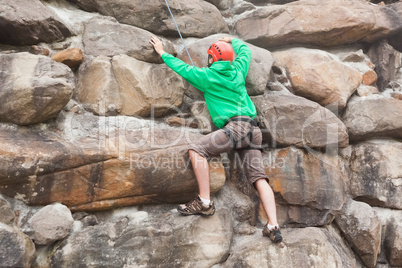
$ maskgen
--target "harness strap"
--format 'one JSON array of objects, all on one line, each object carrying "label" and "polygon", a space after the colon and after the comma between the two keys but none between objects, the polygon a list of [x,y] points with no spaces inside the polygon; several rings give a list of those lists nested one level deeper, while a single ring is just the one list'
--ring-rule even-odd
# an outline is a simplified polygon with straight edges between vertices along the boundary
[{"label": "harness strap", "polygon": [[[233,150],[258,150],[263,151],[262,147],[253,147],[249,144],[253,142],[253,127],[259,127],[259,123],[256,121],[248,117],[235,117],[228,120],[228,121],[223,128],[224,132],[228,136],[230,141],[233,148]],[[250,124],[250,128],[249,132],[239,139],[235,140],[234,136],[232,132],[232,131],[227,128],[226,127],[227,124],[234,121],[238,121],[247,122]],[[244,148],[236,148],[237,144],[246,138],[249,137],[249,142],[248,147]]]}]

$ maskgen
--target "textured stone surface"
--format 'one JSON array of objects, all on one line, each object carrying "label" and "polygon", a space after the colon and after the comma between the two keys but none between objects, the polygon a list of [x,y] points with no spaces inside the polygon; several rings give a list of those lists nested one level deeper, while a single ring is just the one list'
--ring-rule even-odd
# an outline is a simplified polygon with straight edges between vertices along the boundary
[{"label": "textured stone surface", "polygon": [[301,149],[291,148],[272,150],[263,154],[263,159],[266,172],[269,178],[278,203],[286,205],[284,209],[287,215],[281,219],[283,225],[296,226],[320,226],[329,224],[340,211],[346,199],[345,186],[346,174],[342,171],[343,167],[338,157],[324,154],[312,151],[308,154]]},{"label": "textured stone surface", "polygon": [[399,119],[402,115],[402,102],[399,100],[378,95],[368,96],[369,97],[355,98],[351,99],[346,109],[342,119],[346,126],[351,140],[354,141],[362,141],[374,137],[402,138],[402,123]]},{"label": "textured stone surface", "polygon": [[[173,267],[177,266],[184,267],[211,267],[227,257],[232,236],[228,210],[222,209],[211,217],[187,217],[179,216],[177,212],[155,213],[151,211],[130,209],[125,209],[115,213],[106,222],[93,226],[84,227],[81,222],[77,222],[75,230],[60,246],[49,259],[50,266],[69,267],[76,265],[86,266],[109,267]],[[175,245],[166,251],[167,245]]]},{"label": "textured stone surface", "polygon": [[[115,20],[111,18],[101,18],[97,17],[90,20],[86,25],[83,35],[83,42],[86,54],[94,56],[114,56],[124,54],[142,61],[154,63],[161,63],[163,62],[158,54],[154,50],[149,41],[153,34],[150,32],[140,28],[129,25],[119,23]],[[171,42],[163,37],[165,51],[172,54],[177,54]]]},{"label": "textured stone surface", "polygon": [[35,251],[35,246],[33,242],[22,232],[4,224],[0,222],[0,267],[29,267],[34,257]]},{"label": "textured stone surface", "polygon": [[15,218],[15,215],[9,204],[6,199],[4,199],[0,194],[0,223],[8,224],[8,225],[12,224]]},{"label": "textured stone surface", "polygon": [[54,61],[47,57],[34,55],[25,52],[5,55],[0,55],[0,66],[6,66],[9,68],[1,68],[0,73],[1,80],[0,89],[0,121],[5,122],[10,122],[20,125],[27,125],[39,123],[56,117],[71,98],[75,87],[75,79],[71,70],[63,64]]},{"label": "textured stone surface", "polygon": [[273,54],[277,65],[286,67],[289,79],[292,85],[292,89],[295,94],[309,99],[318,103],[325,107],[335,106],[339,111],[345,107],[348,100],[362,82],[362,74],[358,71],[348,66],[342,62],[335,56],[329,53],[319,50],[300,48],[295,48]]},{"label": "textured stone surface", "polygon": [[328,231],[318,228],[309,227],[300,229],[283,229],[282,231],[285,241],[283,246],[274,245],[265,237],[253,237],[254,239],[243,243],[234,248],[227,261],[222,265],[218,267],[284,267],[300,267],[304,268],[315,267],[356,267],[356,261],[353,260],[353,256],[343,244],[341,237],[334,234],[332,230]]},{"label": "textured stone surface", "polygon": [[348,136],[345,125],[331,112],[327,109],[307,99],[292,95],[276,94],[268,94],[251,98],[256,106],[258,115],[261,116],[261,123],[263,134],[263,140],[269,147],[286,146],[293,145],[302,148],[315,148],[336,146],[345,147],[348,145]]},{"label": "textured stone surface", "polygon": [[69,209],[65,206],[58,203],[54,203],[56,204],[49,205],[42,208],[29,219],[28,223],[32,231],[29,235],[34,242],[38,245],[48,245],[54,242],[62,239],[68,236],[73,226],[74,220]]},{"label": "textured stone surface", "polygon": [[38,0],[25,1],[23,0],[2,0],[0,7],[0,43],[12,45],[30,45],[37,44],[41,42],[49,42],[61,41],[72,34],[70,30],[58,19],[52,11],[48,9]]},{"label": "textured stone surface", "polygon": [[373,206],[377,206],[398,209],[402,209],[402,150],[402,143],[392,140],[374,140],[361,143],[353,147],[351,163],[351,189],[352,195],[355,200],[363,201]]},{"label": "textured stone surface", "polygon": [[[154,0],[148,0],[146,4],[139,0],[121,0],[117,6],[113,0],[97,0],[93,1],[79,0],[69,0],[87,11],[98,12],[104,15],[115,17],[120,23],[132,25],[162,35],[169,35],[177,37],[177,30],[166,6],[165,2]],[[183,36],[203,37],[217,33],[227,32],[228,28],[221,15],[218,9],[210,3],[200,0],[191,1],[180,0],[169,3],[170,8],[175,16],[176,22]]]},{"label": "textured stone surface", "polygon": [[368,267],[374,267],[377,262],[377,257],[380,251],[381,241],[381,223],[379,218],[369,205],[365,203],[348,200],[345,205],[341,214],[336,217],[336,222],[342,231],[348,241],[352,246],[355,251],[362,259],[364,264]]},{"label": "textured stone surface", "polygon": [[[78,139],[72,144],[51,136],[43,137],[35,133],[28,133],[24,136],[18,135],[19,139],[24,139],[16,148],[9,136],[16,132],[4,131],[3,139],[5,147],[1,149],[4,174],[0,179],[0,191],[6,195],[21,199],[32,205],[46,205],[55,202],[63,203],[73,210],[102,210],[131,205],[162,203],[187,202],[197,194],[198,190],[195,178],[187,152],[188,144],[199,138],[200,134],[185,132],[171,128],[164,129],[160,128],[156,129],[129,128],[127,121],[124,129],[109,129],[106,140],[102,140],[103,135],[99,133],[92,141],[88,139],[88,132],[83,140]],[[210,161],[211,189],[212,193],[217,192],[223,185],[225,181],[225,172],[219,157]],[[27,148],[32,145],[32,151],[23,153],[17,148]],[[101,126],[96,130],[93,125],[93,132],[102,131]],[[107,144],[107,147],[97,148],[102,143]],[[19,157],[17,161],[8,161],[15,158],[16,153]],[[53,164],[57,159],[58,165]]]},{"label": "textured stone surface", "polygon": [[55,61],[60,62],[68,66],[73,70],[77,69],[82,62],[84,57],[82,52],[81,49],[77,48],[73,48],[71,49],[65,50],[57,53],[52,56],[52,57]]},{"label": "textured stone surface", "polygon": [[324,47],[333,47],[351,43],[366,42],[372,42],[376,40],[385,38],[399,31],[402,26],[402,22],[400,16],[394,11],[388,8],[373,5],[365,1],[331,0],[303,0],[283,5],[276,5],[263,7],[248,14],[237,20],[235,28],[240,37],[253,44],[266,48],[293,44],[307,44]]}]

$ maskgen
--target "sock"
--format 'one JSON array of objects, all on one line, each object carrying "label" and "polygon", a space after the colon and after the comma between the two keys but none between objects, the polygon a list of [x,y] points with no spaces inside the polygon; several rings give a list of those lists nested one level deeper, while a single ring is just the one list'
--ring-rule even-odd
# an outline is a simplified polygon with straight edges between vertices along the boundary
[{"label": "sock", "polygon": [[271,230],[275,228],[276,226],[279,230],[279,226],[277,225],[273,225],[267,224],[268,229]]},{"label": "sock", "polygon": [[206,199],[203,198],[199,196],[200,200],[202,201],[204,205],[209,206],[210,204],[210,200]]}]

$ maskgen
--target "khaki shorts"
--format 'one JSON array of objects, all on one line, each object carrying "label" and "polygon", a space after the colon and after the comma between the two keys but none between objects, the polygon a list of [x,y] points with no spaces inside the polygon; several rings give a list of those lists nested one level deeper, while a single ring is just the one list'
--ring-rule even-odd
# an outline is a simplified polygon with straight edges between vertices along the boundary
[{"label": "khaki shorts", "polygon": [[[268,177],[265,173],[261,151],[256,149],[246,149],[250,147],[253,148],[260,148],[262,143],[262,134],[260,128],[251,126],[250,123],[242,121],[230,121],[225,127],[231,131],[235,140],[239,140],[248,134],[251,128],[253,128],[252,134],[253,138],[251,144],[248,137],[244,139],[236,145],[236,151],[240,158],[240,162],[246,175],[248,180],[252,184],[259,179],[263,178],[268,181]],[[233,150],[230,139],[223,129],[220,129],[209,134],[203,137],[195,143],[191,144],[189,150],[193,150],[202,156],[208,159],[214,156],[218,156],[222,153]]]}]

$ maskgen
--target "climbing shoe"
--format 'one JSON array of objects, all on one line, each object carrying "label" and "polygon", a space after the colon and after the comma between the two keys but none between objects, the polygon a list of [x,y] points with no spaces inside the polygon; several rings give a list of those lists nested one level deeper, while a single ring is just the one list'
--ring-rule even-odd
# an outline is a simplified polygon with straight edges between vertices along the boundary
[{"label": "climbing shoe", "polygon": [[213,202],[212,200],[209,206],[205,205],[198,196],[197,197],[193,199],[189,202],[186,204],[179,205],[177,209],[179,213],[186,216],[189,215],[199,215],[210,216],[214,215],[215,211],[215,207]]},{"label": "climbing shoe", "polygon": [[278,243],[282,241],[282,239],[283,239],[280,231],[278,227],[273,228],[275,229],[269,230],[267,225],[265,225],[265,227],[262,232],[264,237],[265,236],[266,236],[270,238],[274,243]]}]

